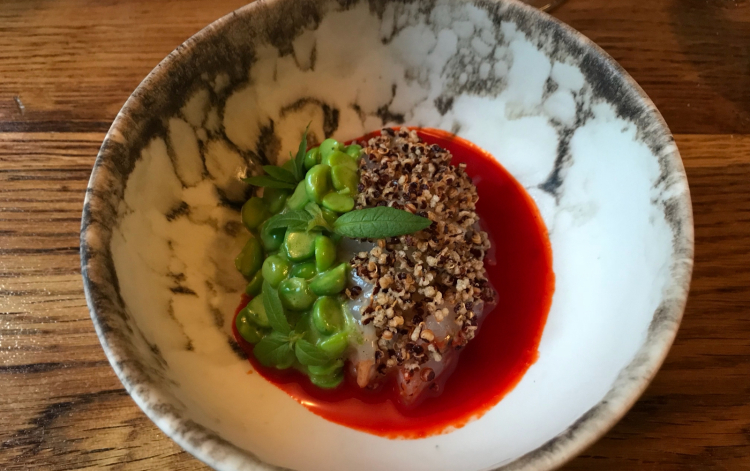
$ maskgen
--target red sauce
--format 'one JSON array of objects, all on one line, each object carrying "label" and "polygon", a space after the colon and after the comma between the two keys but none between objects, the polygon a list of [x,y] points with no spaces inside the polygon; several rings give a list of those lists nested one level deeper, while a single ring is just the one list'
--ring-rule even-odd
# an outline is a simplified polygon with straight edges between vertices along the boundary
[{"label": "red sauce", "polygon": [[[431,129],[420,129],[419,134],[426,142],[437,144],[452,152],[454,164],[465,163],[479,194],[477,210],[494,249],[486,261],[488,277],[498,293],[498,303],[494,310],[486,314],[477,335],[461,352],[452,374],[442,386],[440,395],[426,399],[411,409],[400,405],[395,382],[375,392],[360,389],[352,377],[333,391],[316,388],[303,373],[291,370],[281,371],[259,365],[252,355],[252,345],[246,343],[234,329],[234,336],[248,356],[256,371],[315,414],[336,423],[384,437],[413,439],[438,434],[450,427],[458,428],[488,411],[513,389],[538,356],[538,347],[551,303],[554,286],[551,249],[546,229],[535,204],[521,185],[485,151],[467,141],[442,131]],[[238,312],[248,300],[245,296]]]}]

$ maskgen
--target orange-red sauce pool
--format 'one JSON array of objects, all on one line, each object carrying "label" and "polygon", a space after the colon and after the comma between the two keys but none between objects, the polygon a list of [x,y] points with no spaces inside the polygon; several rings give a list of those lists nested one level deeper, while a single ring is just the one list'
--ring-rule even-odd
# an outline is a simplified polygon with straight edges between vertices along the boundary
[{"label": "orange-red sauce pool", "polygon": [[[479,194],[477,211],[493,245],[486,263],[489,280],[498,293],[498,304],[492,312],[486,313],[477,335],[461,352],[452,375],[443,383],[440,394],[426,399],[413,408],[405,408],[399,404],[395,381],[389,386],[375,392],[360,389],[352,378],[333,390],[325,390],[312,385],[304,374],[292,369],[282,371],[261,366],[252,355],[252,345],[244,341],[234,328],[234,337],[247,354],[256,371],[314,413],[333,422],[377,435],[392,438],[420,438],[440,433],[451,427],[460,428],[473,418],[479,417],[500,401],[519,381],[538,356],[538,347],[551,303],[554,286],[551,249],[546,228],[534,203],[522,186],[489,154],[467,141],[442,131],[430,129],[418,129],[419,134],[426,142],[437,144],[452,152],[454,164],[465,162]],[[245,297],[237,313],[247,301]]]}]

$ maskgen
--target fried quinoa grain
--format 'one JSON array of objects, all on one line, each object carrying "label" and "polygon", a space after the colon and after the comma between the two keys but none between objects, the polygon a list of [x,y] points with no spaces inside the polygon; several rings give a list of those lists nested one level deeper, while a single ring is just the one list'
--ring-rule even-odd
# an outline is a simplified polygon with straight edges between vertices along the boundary
[{"label": "fried quinoa grain", "polygon": [[[374,285],[373,300],[362,316],[363,325],[374,324],[378,338],[375,369],[382,375],[386,367],[402,366],[408,371],[414,371],[429,360],[440,361],[447,349],[460,349],[473,338],[477,329],[477,314],[484,306],[495,302],[496,294],[488,282],[484,266],[484,257],[490,246],[487,234],[479,229],[476,207],[478,197],[476,188],[465,171],[465,164],[451,165],[451,154],[441,147],[424,143],[415,132],[402,128],[399,132],[387,128],[364,145],[364,155],[360,162],[360,191],[356,204],[357,209],[386,205],[432,219],[433,225],[415,234],[375,241],[377,245],[368,252],[360,252],[351,261],[354,270],[361,277]],[[439,338],[427,327],[432,318],[436,323],[453,322],[454,337]],[[430,370],[422,376],[432,379]]]}]

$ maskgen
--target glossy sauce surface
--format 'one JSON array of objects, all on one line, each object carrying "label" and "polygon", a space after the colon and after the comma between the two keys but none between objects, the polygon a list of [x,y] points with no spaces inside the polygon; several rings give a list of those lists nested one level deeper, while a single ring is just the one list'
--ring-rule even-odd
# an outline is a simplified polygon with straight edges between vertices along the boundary
[{"label": "glossy sauce surface", "polygon": [[[535,204],[521,185],[489,154],[467,141],[442,131],[431,129],[418,129],[419,134],[427,142],[439,145],[453,153],[453,164],[464,162],[479,194],[477,209],[483,229],[488,232],[492,247],[485,262],[489,280],[498,292],[498,303],[493,311],[486,313],[477,335],[461,352],[451,375],[441,375],[439,394],[428,398],[410,409],[400,405],[395,380],[376,392],[360,389],[351,377],[334,390],[324,390],[312,385],[306,376],[294,370],[277,370],[259,365],[252,355],[252,345],[244,341],[234,329],[234,335],[240,346],[247,354],[256,371],[314,413],[333,422],[384,437],[414,439],[441,433],[452,427],[457,428],[482,415],[500,401],[520,380],[525,372],[537,359],[538,347],[551,303],[554,286],[551,249],[546,229]],[[245,297],[237,312],[248,301]]]}]

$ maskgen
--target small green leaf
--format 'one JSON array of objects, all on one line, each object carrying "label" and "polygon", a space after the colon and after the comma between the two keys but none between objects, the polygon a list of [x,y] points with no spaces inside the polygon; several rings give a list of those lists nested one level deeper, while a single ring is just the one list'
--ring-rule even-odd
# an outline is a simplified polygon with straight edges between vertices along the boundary
[{"label": "small green leaf", "polygon": [[384,206],[379,207],[356,210],[341,215],[334,223],[335,232],[346,237],[355,238],[366,238],[379,239],[411,234],[429,227],[433,223],[430,219],[415,215],[406,211]]},{"label": "small green leaf", "polygon": [[299,231],[306,230],[308,223],[312,218],[308,212],[304,210],[289,210],[289,211],[273,216],[266,221],[264,228],[265,231],[269,232],[276,229],[287,228],[293,231]]},{"label": "small green leaf", "polygon": [[298,148],[298,152],[295,160],[294,158],[297,181],[304,179],[305,174],[304,159],[306,154],[307,148],[307,136],[309,129],[310,124],[309,122],[304,132],[300,143]]},{"label": "small green leaf", "polygon": [[253,350],[253,354],[260,363],[267,367],[275,366],[281,369],[290,367],[294,361],[294,352],[290,340],[288,336],[279,332],[274,331],[267,335],[257,343]]},{"label": "small green leaf", "polygon": [[268,175],[276,180],[294,184],[296,185],[298,181],[292,173],[284,168],[272,165],[267,165],[262,167],[263,169]]},{"label": "small green leaf", "polygon": [[313,366],[322,366],[326,365],[331,361],[331,357],[311,343],[303,339],[299,339],[296,343],[295,351],[297,359],[304,365]]},{"label": "small green leaf", "polygon": [[264,281],[262,291],[263,303],[269,323],[273,330],[288,335],[291,330],[290,326],[288,322],[277,290],[272,287],[268,281]]},{"label": "small green leaf", "polygon": [[241,179],[245,183],[260,187],[276,188],[281,189],[289,189],[293,190],[296,185],[292,183],[277,180],[272,177],[268,175],[259,175]]},{"label": "small green leaf", "polygon": [[317,229],[326,230],[333,232],[333,227],[329,224],[324,215],[320,207],[314,202],[309,202],[305,207],[305,209],[308,213],[312,217],[307,224],[306,229],[308,231],[312,231]]}]

